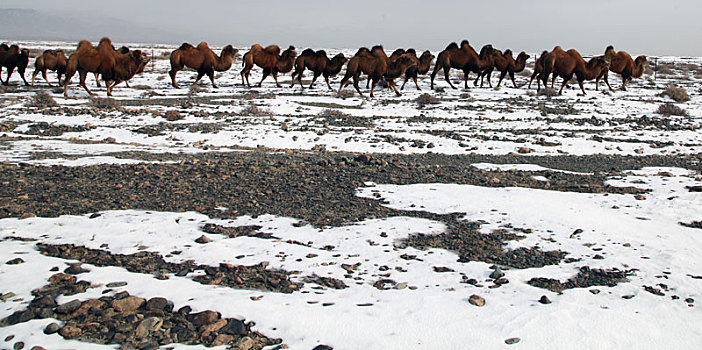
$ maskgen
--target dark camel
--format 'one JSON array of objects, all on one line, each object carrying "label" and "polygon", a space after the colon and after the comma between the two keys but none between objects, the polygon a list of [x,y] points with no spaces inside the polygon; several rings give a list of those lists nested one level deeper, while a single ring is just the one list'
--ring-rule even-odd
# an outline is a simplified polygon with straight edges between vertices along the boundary
[{"label": "dark camel", "polygon": [[6,44],[0,44],[0,74],[1,74],[3,66],[7,69],[7,76],[4,82],[0,76],[0,81],[4,85],[9,85],[9,80],[16,67],[17,70],[25,84],[25,85],[29,85],[25,78],[24,74],[29,61],[29,49],[20,49],[18,45],[7,46]]},{"label": "dark camel", "polygon": [[350,59],[348,63],[346,72],[340,83],[340,91],[347,85],[349,80],[353,77],[353,86],[362,97],[363,95],[358,85],[361,74],[366,74],[370,76],[372,80],[372,84],[370,92],[370,97],[374,97],[373,91],[381,78],[385,78],[388,82],[388,86],[394,90],[397,96],[401,96],[393,80],[406,72],[407,68],[415,64],[409,57],[402,57],[393,62],[389,63],[389,59],[383,50],[382,46],[378,45],[373,47],[370,51],[366,48],[359,49],[355,56]]},{"label": "dark camel", "polygon": [[596,79],[609,67],[609,63],[604,58],[604,56],[598,56],[593,58],[587,63],[576,50],[570,49],[554,61],[553,70],[556,74],[564,79],[559,94],[562,94],[563,89],[572,78],[575,75],[582,92],[586,94],[583,85],[583,81]]},{"label": "dark camel", "polygon": [[553,88],[558,75],[555,71],[554,65],[556,61],[562,58],[566,58],[566,52],[559,46],[555,46],[553,50],[545,55],[543,58],[542,64],[543,68],[538,77],[539,81],[537,81],[537,92],[540,91],[540,83],[538,82],[543,82],[545,88],[547,86],[548,77],[553,74],[551,88]]},{"label": "dark camel", "polygon": [[254,44],[250,49],[243,57],[243,68],[240,74],[242,79],[242,85],[246,85],[250,87],[249,77],[251,69],[256,65],[263,69],[263,75],[261,80],[258,85],[260,87],[265,78],[271,75],[273,76],[277,87],[281,87],[278,81],[278,73],[288,73],[293,69],[297,55],[294,46],[291,46],[280,54],[281,49],[276,45],[271,45],[264,48],[258,44]]},{"label": "dark camel", "polygon": [[431,64],[435,56],[428,50],[423,52],[419,58],[416,57],[416,51],[412,49],[407,50],[407,54],[415,63],[413,66],[408,68],[405,74],[404,81],[400,89],[403,90],[408,80],[411,79],[413,80],[416,86],[417,90],[421,90],[419,86],[417,81],[418,75],[422,75],[427,74],[431,66]]},{"label": "dark camel", "polygon": [[168,72],[172,80],[172,86],[176,88],[180,88],[176,82],[176,73],[186,67],[192,68],[197,71],[197,77],[193,85],[196,85],[203,76],[207,75],[211,81],[213,88],[217,88],[214,79],[214,72],[217,71],[221,72],[230,69],[233,63],[238,50],[229,45],[226,46],[222,49],[220,57],[211,50],[206,42],[201,42],[195,47],[188,43],[184,43],[177,49],[172,52],[170,56],[171,70]]},{"label": "dark camel", "polygon": [[143,72],[144,68],[149,61],[148,55],[140,50],[134,50],[124,53],[120,53],[116,60],[114,68],[111,71],[102,73],[102,77],[106,84],[107,92],[107,96],[112,96],[112,91],[115,86],[121,82],[126,82],[136,74]]},{"label": "dark camel", "polygon": [[35,65],[35,69],[32,75],[31,85],[34,86],[35,79],[38,74],[41,73],[44,79],[50,87],[52,86],[47,77],[47,70],[55,71],[57,73],[58,85],[61,85],[61,76],[66,73],[67,58],[63,50],[45,50],[40,56],[36,58]]},{"label": "dark camel", "polygon": [[306,68],[313,72],[314,75],[309,87],[311,90],[315,82],[320,75],[324,77],[326,83],[330,90],[334,91],[329,82],[329,78],[338,74],[341,70],[343,66],[348,60],[341,52],[331,59],[329,59],[325,51],[321,50],[315,52],[311,49],[306,49],[295,59],[295,70],[292,74],[291,85],[289,86],[293,87],[296,79],[299,80],[301,88],[305,89],[302,84],[302,79],[303,73]]},{"label": "dark camel", "polygon": [[431,88],[434,89],[434,80],[437,73],[443,69],[445,79],[453,89],[457,88],[450,82],[449,73],[451,68],[459,69],[464,72],[464,82],[466,89],[468,74],[472,71],[480,72],[485,67],[492,65],[494,58],[494,50],[491,45],[484,46],[479,56],[466,40],[462,40],[460,48],[456,43],[449,44],[437,57],[436,63],[431,75]]},{"label": "dark camel", "polygon": [[516,60],[513,58],[512,51],[509,49],[503,53],[498,50],[494,51],[496,52],[493,68],[487,70],[482,73],[481,80],[486,74],[488,82],[490,82],[493,70],[496,69],[500,71],[500,78],[498,82],[497,87],[501,85],[502,80],[509,74],[515,88],[517,87],[514,78],[514,74],[523,71],[526,65],[526,61],[531,56],[522,51],[518,56]]},{"label": "dark camel", "polygon": [[[543,62],[545,58],[548,54],[549,52],[545,50],[541,53],[541,54],[539,58],[535,61],[534,68],[528,85],[528,89],[530,89],[531,84],[535,77],[539,76],[543,70]],[[540,81],[541,80],[537,79],[537,83],[539,84],[539,90],[540,88]]]},{"label": "dark camel", "polygon": [[[632,80],[632,78],[640,78],[644,73],[647,62],[647,59],[645,55],[638,56],[635,61],[627,52],[623,51],[616,52],[610,44],[605,51],[605,57],[610,64],[609,71],[620,74],[622,78],[622,91],[626,91],[626,83]],[[604,74],[604,80],[610,90],[613,90],[608,81],[608,74]]]}]

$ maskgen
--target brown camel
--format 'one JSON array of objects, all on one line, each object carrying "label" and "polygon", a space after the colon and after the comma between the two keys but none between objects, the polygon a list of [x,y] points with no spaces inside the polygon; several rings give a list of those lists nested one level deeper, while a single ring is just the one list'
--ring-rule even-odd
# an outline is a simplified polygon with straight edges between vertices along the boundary
[{"label": "brown camel", "polygon": [[563,78],[563,84],[558,94],[562,94],[563,89],[575,74],[579,85],[583,93],[586,94],[583,85],[583,81],[596,79],[601,76],[602,72],[609,67],[609,63],[604,58],[604,56],[598,56],[593,58],[587,63],[576,50],[571,49],[565,52],[565,54],[556,59],[553,65],[554,73]]},{"label": "brown camel", "polygon": [[[528,89],[530,89],[531,84],[535,77],[539,76],[543,70],[543,62],[545,58],[548,54],[549,52],[545,49],[541,54],[539,58],[535,61],[534,68],[528,85]],[[539,84],[539,90],[540,88],[540,81],[541,80],[537,79],[537,83]]]},{"label": "brown camel", "polygon": [[207,75],[211,81],[213,88],[217,88],[214,79],[214,72],[217,71],[221,72],[230,69],[233,63],[238,50],[229,45],[226,46],[222,49],[220,57],[211,50],[206,42],[201,42],[195,47],[188,43],[184,43],[177,49],[171,52],[170,58],[171,68],[169,74],[172,80],[172,86],[179,89],[179,85],[176,82],[176,73],[186,67],[191,68],[197,71],[197,77],[193,85],[196,85],[203,76]]},{"label": "brown camel", "polygon": [[254,44],[244,56],[242,63],[244,67],[240,73],[242,80],[242,85],[246,85],[250,87],[249,77],[251,69],[256,65],[263,69],[263,76],[258,85],[260,87],[267,76],[271,74],[274,78],[277,87],[281,87],[278,81],[278,73],[286,73],[291,72],[295,64],[297,54],[293,45],[281,53],[281,49],[276,45],[271,45],[264,48],[258,44]]},{"label": "brown camel", "polygon": [[292,74],[291,79],[291,87],[293,87],[297,75],[301,88],[305,89],[302,84],[302,78],[305,68],[311,70],[314,74],[312,81],[309,87],[311,90],[315,82],[321,74],[324,78],[326,83],[330,90],[334,91],[329,82],[329,77],[337,75],[341,70],[343,66],[348,60],[341,52],[331,59],[330,60],[324,50],[320,50],[316,52],[308,48],[303,51],[295,60],[295,70]]},{"label": "brown camel", "polygon": [[551,88],[553,88],[558,75],[555,70],[554,66],[556,61],[566,57],[567,60],[566,53],[560,46],[555,46],[553,50],[545,55],[543,58],[542,64],[543,68],[538,77],[537,86],[537,91],[540,91],[540,81],[544,83],[544,87],[547,87],[548,76],[552,75],[552,81]]},{"label": "brown camel", "polygon": [[401,89],[402,90],[404,89],[405,85],[409,79],[413,80],[417,88],[417,90],[421,90],[419,86],[417,81],[418,75],[422,75],[427,74],[431,66],[431,64],[435,56],[429,51],[424,51],[418,59],[416,56],[416,51],[413,49],[407,49],[407,55],[413,60],[415,64],[407,69]]},{"label": "brown camel", "polygon": [[48,79],[46,74],[47,70],[55,71],[57,73],[58,81],[58,85],[61,85],[61,76],[66,72],[67,58],[63,50],[45,50],[40,56],[36,58],[35,65],[35,70],[32,75],[31,85],[34,86],[36,76],[40,73],[50,87],[52,86]]},{"label": "brown camel", "polygon": [[433,89],[435,75],[443,68],[445,79],[452,88],[456,89],[449,79],[449,72],[451,68],[460,69],[464,71],[464,84],[467,89],[467,83],[468,75],[471,71],[480,73],[479,72],[491,65],[494,59],[494,50],[491,45],[487,45],[482,48],[479,56],[473,48],[472,48],[467,40],[462,40],[460,48],[455,42],[448,45],[437,57],[436,63],[431,75],[431,88]]},{"label": "brown camel", "polygon": [[112,89],[119,83],[124,81],[125,83],[135,75],[143,72],[144,68],[149,61],[148,55],[140,50],[134,50],[124,53],[120,53],[116,60],[114,67],[111,71],[102,73],[102,77],[106,84],[107,92],[107,96],[112,96]]},{"label": "brown camel", "polygon": [[407,68],[415,64],[409,57],[402,57],[394,62],[390,62],[381,45],[376,45],[370,50],[363,48],[359,49],[355,56],[350,59],[348,63],[346,72],[340,83],[340,92],[348,83],[349,79],[353,78],[353,86],[362,97],[363,95],[358,85],[361,74],[366,74],[370,76],[372,80],[372,84],[369,96],[374,97],[373,91],[381,78],[385,78],[388,82],[389,87],[393,88],[397,96],[401,96],[395,85],[393,80],[406,72]]},{"label": "brown camel", "polygon": [[[496,57],[496,50],[489,44],[482,47],[480,53],[476,59],[469,61],[469,65],[464,69],[464,79],[466,89],[467,87],[467,80],[470,72],[474,72],[477,74],[476,78],[474,82],[474,86],[477,86],[479,79],[480,81],[480,87],[483,87],[483,79],[484,75],[483,72],[494,69],[494,61]],[[491,81],[488,80],[488,85],[492,87]]]},{"label": "brown camel", "polygon": [[496,52],[493,68],[487,70],[482,73],[481,80],[486,74],[488,82],[490,82],[493,70],[496,69],[501,72],[497,87],[501,85],[502,80],[509,74],[515,88],[517,87],[514,78],[514,74],[523,71],[526,65],[526,61],[531,56],[522,51],[518,56],[516,61],[514,60],[511,49],[508,49],[503,53],[498,50],[494,51]]},{"label": "brown camel", "polygon": [[[616,52],[613,46],[609,45],[605,51],[605,57],[610,64],[609,71],[610,71],[620,74],[622,78],[622,91],[626,91],[626,83],[634,78],[639,78],[643,75],[647,61],[646,56],[642,55],[637,57],[636,60],[632,60],[632,58],[627,52],[623,51]],[[610,90],[613,90],[608,81],[608,74],[604,74],[604,80]]]},{"label": "brown camel", "polygon": [[110,73],[113,69],[119,54],[113,47],[110,39],[105,37],[101,39],[97,47],[94,47],[88,40],[81,40],[75,52],[69,56],[66,69],[66,76],[64,82],[64,96],[68,96],[67,92],[68,86],[73,75],[77,72],[79,73],[79,86],[82,86],[88,93],[92,95],[92,93],[85,84],[87,73],[90,72],[99,74]]},{"label": "brown camel", "polygon": [[0,81],[4,85],[8,85],[10,77],[16,68],[26,86],[29,85],[24,76],[25,71],[29,61],[29,49],[20,49],[18,45],[7,46],[6,44],[0,44],[0,75],[1,73],[3,67],[7,68],[7,76],[5,81],[3,83],[1,76],[0,77]]}]

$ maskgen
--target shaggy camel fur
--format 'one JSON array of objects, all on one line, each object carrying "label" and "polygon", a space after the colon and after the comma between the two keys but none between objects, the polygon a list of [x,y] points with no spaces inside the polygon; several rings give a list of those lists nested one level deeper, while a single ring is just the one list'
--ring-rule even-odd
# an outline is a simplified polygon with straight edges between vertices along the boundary
[{"label": "shaggy camel fur", "polygon": [[61,85],[61,76],[66,72],[67,58],[63,50],[45,50],[40,56],[36,58],[35,65],[35,69],[32,75],[31,85],[34,86],[36,76],[40,73],[49,86],[52,86],[48,79],[46,74],[47,70],[55,71],[57,73],[58,85]]},{"label": "shaggy camel fur", "polygon": [[106,82],[107,94],[108,96],[112,96],[112,91],[114,87],[121,82],[126,82],[136,74],[143,72],[144,68],[149,61],[148,55],[140,50],[135,50],[133,51],[128,51],[125,53],[120,53],[116,60],[114,68],[111,71],[102,73],[102,79]]},{"label": "shaggy camel fur", "polygon": [[29,85],[25,78],[24,74],[29,61],[29,49],[20,49],[18,45],[7,46],[6,44],[0,44],[0,74],[1,74],[3,67],[7,68],[7,76],[4,82],[0,76],[0,81],[4,85],[9,85],[9,80],[16,67],[17,70],[25,84],[25,85]]},{"label": "shaggy camel fur", "polygon": [[222,49],[220,57],[211,50],[206,42],[201,42],[195,47],[188,43],[184,43],[177,49],[171,53],[170,58],[171,70],[168,72],[172,80],[172,86],[176,88],[180,88],[176,82],[176,73],[186,67],[192,68],[197,71],[197,77],[193,85],[196,85],[203,76],[207,75],[211,81],[213,88],[217,88],[214,79],[214,72],[217,71],[221,72],[230,69],[233,63],[238,50],[229,45],[226,46]]},{"label": "shaggy camel fur", "polygon": [[340,83],[340,92],[348,83],[349,79],[353,78],[353,86],[362,97],[363,95],[358,85],[361,74],[366,74],[370,76],[372,80],[372,84],[370,92],[370,97],[374,97],[373,91],[381,78],[385,78],[389,87],[393,88],[397,96],[401,96],[395,85],[393,80],[406,72],[407,68],[415,64],[409,57],[402,57],[393,62],[389,62],[389,59],[385,53],[382,46],[378,45],[369,50],[365,48],[359,49],[355,56],[349,60],[346,73]]},{"label": "shaggy camel fur", "polygon": [[292,74],[291,78],[291,87],[293,87],[296,79],[299,80],[301,88],[305,89],[302,84],[302,78],[305,68],[311,70],[314,74],[312,81],[310,84],[309,88],[312,89],[315,82],[321,74],[324,78],[326,83],[330,90],[334,91],[329,82],[329,78],[338,74],[341,70],[343,66],[348,60],[341,52],[331,59],[329,59],[325,51],[321,50],[315,52],[311,49],[306,49],[295,59],[295,70]]},{"label": "shaggy camel fur", "polygon": [[435,56],[429,51],[424,51],[418,59],[416,56],[416,51],[413,49],[407,49],[407,55],[413,60],[415,64],[411,67],[406,70],[405,74],[404,81],[400,89],[403,90],[408,80],[411,79],[413,80],[416,86],[417,90],[421,90],[419,86],[417,81],[418,75],[422,75],[427,74],[431,66],[431,64]]},{"label": "shaggy camel fur", "polygon": [[514,78],[514,74],[523,71],[526,65],[526,61],[530,56],[523,51],[517,56],[516,62],[512,55],[512,51],[509,49],[502,53],[498,50],[495,51],[496,53],[493,67],[483,72],[481,78],[487,75],[488,82],[490,82],[493,70],[496,69],[501,72],[497,87],[501,85],[502,80],[509,74],[515,88],[517,87]]},{"label": "shaggy camel fur", "polygon": [[562,94],[563,89],[574,74],[583,93],[586,94],[583,85],[583,81],[596,79],[602,75],[603,71],[609,67],[609,63],[604,58],[604,56],[593,57],[589,62],[586,62],[576,50],[570,49],[563,55],[555,60],[553,67],[555,73],[564,79],[559,94]]},{"label": "shaggy camel fur", "polygon": [[479,71],[492,64],[494,57],[494,50],[491,45],[484,46],[479,56],[466,40],[462,40],[460,48],[455,42],[448,45],[437,57],[436,63],[431,75],[431,88],[434,89],[434,79],[439,70],[444,70],[444,77],[451,87],[456,89],[449,79],[449,72],[451,68],[460,69],[464,72],[464,84],[467,89],[467,84],[468,74],[472,71]]},{"label": "shaggy camel fur", "polygon": [[[620,74],[622,78],[622,91],[626,91],[626,83],[632,80],[632,78],[639,78],[643,75],[647,61],[646,56],[642,55],[637,57],[636,60],[632,60],[632,58],[627,52],[623,51],[616,52],[613,46],[609,45],[605,51],[605,57],[610,64],[609,71],[610,71]],[[610,90],[613,90],[608,81],[608,74],[604,74],[604,80]]]},{"label": "shaggy camel fur", "polygon": [[538,82],[543,82],[545,88],[547,86],[548,77],[552,74],[552,81],[551,88],[553,88],[558,74],[555,72],[554,67],[556,61],[562,58],[567,58],[566,53],[560,46],[556,46],[553,50],[545,55],[542,62],[543,68],[538,77],[537,86],[537,92],[540,91],[540,83]]},{"label": "shaggy camel fur", "polygon": [[258,44],[254,44],[250,49],[243,57],[243,68],[240,74],[242,79],[242,85],[246,85],[250,87],[249,77],[251,69],[256,65],[263,69],[263,75],[261,80],[258,85],[260,87],[265,78],[271,75],[273,76],[277,87],[281,87],[278,81],[278,73],[287,73],[291,71],[295,64],[297,54],[294,46],[291,46],[280,54],[281,49],[276,45],[271,45],[264,48]]}]

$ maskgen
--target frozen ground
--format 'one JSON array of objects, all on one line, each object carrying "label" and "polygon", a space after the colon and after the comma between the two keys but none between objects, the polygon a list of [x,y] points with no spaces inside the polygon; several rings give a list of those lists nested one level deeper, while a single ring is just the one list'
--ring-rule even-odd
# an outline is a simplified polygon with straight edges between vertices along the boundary
[{"label": "frozen ground", "polygon": [[[403,239],[419,234],[436,235],[447,229],[441,221],[405,216],[371,219],[338,227],[313,227],[295,218],[268,215],[221,220],[196,212],[117,210],[49,218],[0,218],[0,295],[14,295],[0,302],[0,320],[25,307],[33,297],[31,291],[46,284],[54,265],[62,271],[73,261],[41,255],[35,244],[71,243],[124,255],[144,250],[158,253],[177,264],[189,260],[205,265],[269,263],[269,267],[292,271],[295,282],[314,275],[342,280],[349,288],[332,290],[309,282],[292,294],[197,284],[187,276],[170,275],[166,281],[120,268],[82,265],[91,271],[77,276],[96,285],[85,293],[57,300],[98,298],[108,282],[127,281],[127,285],[112,289],[144,297],[163,296],[180,306],[191,305],[195,311],[216,310],[226,316],[256,321],[255,329],[269,337],[280,338],[292,349],[310,349],[322,343],[338,349],[499,349],[507,347],[526,349],[697,349],[702,342],[702,312],[698,306],[702,291],[702,230],[680,224],[701,221],[702,195],[689,189],[702,184],[700,170],[650,167],[612,175],[607,183],[614,186],[632,186],[651,191],[642,195],[562,192],[518,187],[487,187],[441,183],[398,185],[371,183],[357,189],[358,197],[374,199],[393,209],[441,214],[462,213],[464,221],[479,222],[485,236],[504,229],[520,228],[521,239],[508,241],[505,249],[538,247],[544,251],[559,250],[569,253],[559,264],[523,269],[502,267],[508,282],[494,283],[492,264],[479,261],[459,262],[455,252],[434,248],[420,250],[403,244]],[[577,96],[579,90],[567,89],[562,97],[536,96],[524,87],[476,88],[451,90],[440,76],[435,81],[445,91],[430,92],[428,76],[420,79],[421,92],[410,82],[398,99],[388,90],[376,91],[376,98],[339,97],[318,80],[315,90],[289,88],[289,74],[279,78],[285,88],[275,88],[270,77],[259,89],[240,86],[240,57],[229,72],[217,73],[218,90],[202,82],[199,89],[174,89],[169,86],[167,47],[155,47],[153,65],[130,82],[133,88],[115,88],[119,108],[94,107],[84,92],[73,86],[67,99],[38,79],[34,89],[8,87],[0,97],[0,159],[5,163],[76,166],[178,161],[151,159],[143,154],[201,154],[205,152],[243,152],[259,148],[273,152],[289,149],[340,151],[367,153],[425,153],[502,155],[519,152],[534,155],[686,156],[702,152],[700,79],[693,69],[674,66],[668,75],[635,80],[627,92],[594,92],[594,83],[586,83],[587,96]],[[56,320],[42,319],[0,328],[0,346],[9,348],[18,341],[51,349],[106,348],[43,334],[44,326]],[[545,277],[565,282],[584,267],[629,271],[628,279],[613,286],[597,285],[555,292],[526,283],[533,278]],[[274,238],[209,236],[211,243],[194,244],[206,223],[235,227],[255,225]],[[690,115],[665,117],[655,112],[661,104],[672,100],[658,94],[673,82],[686,88],[692,100],[680,104]],[[474,163],[476,169],[515,172],[563,171],[573,175],[591,175],[528,164]],[[36,90],[47,90],[62,108],[44,109],[28,106]],[[682,62],[700,68],[701,59],[665,57],[658,62]],[[416,98],[425,91],[438,98],[437,104],[419,105]],[[177,75],[181,86],[188,86],[195,74],[186,70]],[[168,110],[177,110],[185,118],[171,123],[162,116]],[[24,43],[29,48],[73,47],[57,43]],[[485,298],[481,308],[468,301],[472,294]],[[25,263],[14,265],[5,263],[19,256]],[[260,80],[260,70],[255,68],[251,82]],[[613,73],[610,78],[615,89],[621,82]],[[518,75],[517,84],[524,85],[529,78]],[[30,238],[37,241],[19,241],[8,237]],[[518,338],[517,344],[505,344],[509,338]],[[538,302],[545,295],[551,304]],[[343,50],[349,57],[356,50]]]}]

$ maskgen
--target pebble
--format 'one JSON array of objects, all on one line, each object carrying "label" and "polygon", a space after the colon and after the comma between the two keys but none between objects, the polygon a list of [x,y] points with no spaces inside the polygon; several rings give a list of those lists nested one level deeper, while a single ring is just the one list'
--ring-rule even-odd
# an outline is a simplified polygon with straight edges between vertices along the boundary
[{"label": "pebble", "polygon": [[15,258],[15,259],[10,260],[6,262],[6,264],[11,265],[16,265],[21,264],[25,262],[23,259],[19,258]]},{"label": "pebble", "polygon": [[79,299],[74,299],[66,303],[60,305],[56,308],[56,312],[62,314],[68,314],[72,313],[78,309],[81,305],[82,303]]},{"label": "pebble", "polygon": [[112,301],[112,307],[118,312],[128,312],[136,310],[145,303],[145,299],[139,297],[133,296],[129,296],[122,299]]},{"label": "pebble", "polygon": [[495,279],[499,279],[503,277],[505,275],[502,270],[498,267],[496,267],[493,272],[489,275],[490,278]]},{"label": "pebble", "polygon": [[25,219],[32,218],[36,217],[36,214],[32,213],[23,213],[19,218],[19,220],[23,220]]},{"label": "pebble", "polygon": [[211,324],[215,322],[220,318],[220,314],[217,312],[209,310],[189,315],[192,317],[192,321],[191,321],[194,325],[199,326]]},{"label": "pebble", "polygon": [[485,305],[485,299],[482,297],[474,294],[469,297],[469,303],[476,306],[481,307]]},{"label": "pebble", "polygon": [[48,335],[53,334],[59,331],[61,327],[55,322],[52,322],[46,326],[43,332]]},{"label": "pebble", "polygon": [[195,240],[195,242],[200,244],[204,244],[212,242],[212,240],[208,237],[205,235],[203,235],[201,236]]},{"label": "pebble", "polygon": [[520,338],[515,337],[511,338],[505,339],[505,343],[509,345],[515,344],[519,342],[520,340]]},{"label": "pebble", "polygon": [[13,350],[20,350],[24,349],[25,345],[25,343],[21,341],[17,342],[13,345]]},{"label": "pebble", "polygon": [[546,295],[542,295],[540,299],[539,298],[539,303],[544,304],[550,304],[551,302],[551,301]]},{"label": "pebble", "polygon": [[60,335],[67,339],[73,339],[81,335],[83,331],[79,328],[73,326],[67,325],[62,328],[59,332]]}]

